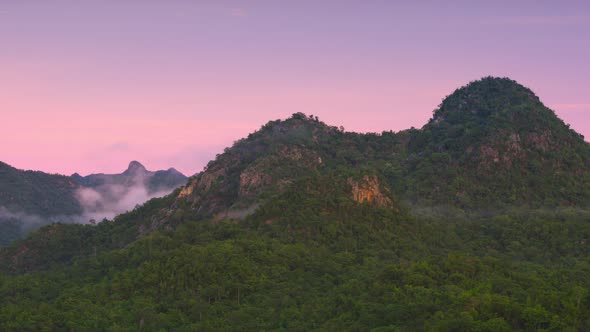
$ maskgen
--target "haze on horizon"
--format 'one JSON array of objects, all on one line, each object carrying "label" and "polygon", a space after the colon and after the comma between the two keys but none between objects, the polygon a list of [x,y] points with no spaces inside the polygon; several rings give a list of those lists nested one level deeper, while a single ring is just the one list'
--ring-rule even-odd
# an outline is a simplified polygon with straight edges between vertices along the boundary
[{"label": "haze on horizon", "polygon": [[498,1],[491,3],[456,1],[439,4],[347,1],[198,1],[134,2],[57,0],[56,1],[7,1],[0,3],[0,119],[0,160],[19,168],[66,174],[117,173],[125,169],[130,160],[138,160],[152,170],[174,167],[188,175],[198,172],[217,153],[270,120],[287,117],[296,112],[316,115],[324,122],[358,132],[400,130],[424,125],[443,98],[464,84],[488,75],[509,77],[532,89],[558,116],[589,140],[590,136],[590,43],[586,42],[590,31],[590,3],[583,1]]}]

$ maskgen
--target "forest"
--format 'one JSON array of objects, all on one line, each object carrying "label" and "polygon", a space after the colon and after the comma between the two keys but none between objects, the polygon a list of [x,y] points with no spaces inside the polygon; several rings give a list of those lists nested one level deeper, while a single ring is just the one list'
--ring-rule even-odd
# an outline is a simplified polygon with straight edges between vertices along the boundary
[{"label": "forest", "polygon": [[[590,265],[587,241],[590,237],[590,211],[567,209],[556,211],[512,211],[507,214],[471,216],[458,211],[423,211],[417,216],[350,202],[337,212],[317,206],[300,209],[299,205],[280,205],[281,214],[271,223],[266,222],[276,208],[263,209],[243,222],[222,221],[215,223],[189,222],[174,231],[157,231],[122,249],[93,252],[64,265],[55,257],[53,266],[41,272],[0,277],[0,330],[82,330],[273,331],[345,330],[359,331],[583,331],[590,328]],[[67,251],[77,250],[88,238],[83,229],[93,226],[67,225],[80,229],[70,235]]]}]

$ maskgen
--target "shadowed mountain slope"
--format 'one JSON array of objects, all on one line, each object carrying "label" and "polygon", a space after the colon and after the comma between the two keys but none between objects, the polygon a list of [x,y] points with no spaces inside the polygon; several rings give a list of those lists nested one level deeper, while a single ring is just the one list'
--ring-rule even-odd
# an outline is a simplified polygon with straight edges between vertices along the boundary
[{"label": "shadowed mountain slope", "polygon": [[76,173],[70,177],[36,171],[23,171],[0,162],[0,246],[9,244],[13,240],[22,236],[28,231],[53,222],[86,222],[90,219],[100,219],[132,209],[135,205],[155,196],[162,196],[169,193],[175,188],[186,183],[187,177],[174,169],[151,172],[138,162],[134,160],[122,174],[94,174],[83,177]]}]

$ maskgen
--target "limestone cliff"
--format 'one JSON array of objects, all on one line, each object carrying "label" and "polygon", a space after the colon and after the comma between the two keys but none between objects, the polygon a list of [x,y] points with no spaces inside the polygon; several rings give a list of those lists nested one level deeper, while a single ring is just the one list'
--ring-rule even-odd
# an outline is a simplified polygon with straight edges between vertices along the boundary
[{"label": "limestone cliff", "polygon": [[366,175],[359,180],[351,178],[348,178],[348,183],[351,187],[351,195],[352,199],[359,203],[371,203],[380,206],[389,207],[393,206],[393,201],[381,186],[378,177]]}]

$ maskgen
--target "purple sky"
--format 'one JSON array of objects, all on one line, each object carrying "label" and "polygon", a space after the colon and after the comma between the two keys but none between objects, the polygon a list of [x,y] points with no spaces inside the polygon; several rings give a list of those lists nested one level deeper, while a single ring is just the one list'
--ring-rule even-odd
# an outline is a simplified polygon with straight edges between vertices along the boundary
[{"label": "purple sky", "polygon": [[122,171],[133,158],[142,162],[150,169],[175,167],[189,175],[199,171],[217,153],[270,120],[285,118],[298,111],[319,116],[325,122],[359,132],[405,129],[424,125],[443,98],[458,87],[483,76],[508,76],[531,88],[549,106],[576,130],[590,139],[590,1],[558,1],[330,1],[125,1],[5,0],[0,2],[0,137],[0,160],[20,168],[67,174]]}]

